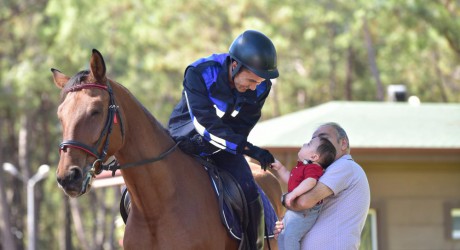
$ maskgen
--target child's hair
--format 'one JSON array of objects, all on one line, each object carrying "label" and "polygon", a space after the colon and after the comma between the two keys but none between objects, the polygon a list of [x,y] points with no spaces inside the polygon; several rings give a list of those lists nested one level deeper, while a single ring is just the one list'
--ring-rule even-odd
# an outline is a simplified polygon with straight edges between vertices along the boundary
[{"label": "child's hair", "polygon": [[334,146],[328,139],[324,138],[320,138],[320,143],[317,149],[318,155],[319,153],[319,158],[318,163],[325,169],[335,161],[336,154],[336,150]]}]

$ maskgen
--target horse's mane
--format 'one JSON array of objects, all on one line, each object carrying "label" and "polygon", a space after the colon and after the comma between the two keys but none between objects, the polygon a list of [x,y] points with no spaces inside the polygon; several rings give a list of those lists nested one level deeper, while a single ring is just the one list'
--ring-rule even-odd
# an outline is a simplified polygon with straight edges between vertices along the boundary
[{"label": "horse's mane", "polygon": [[120,83],[113,81],[113,82],[117,84],[133,98],[138,104],[142,109],[151,122],[154,123],[158,124],[158,126],[163,128],[165,132],[169,135],[169,132],[152,114],[128,89]]}]

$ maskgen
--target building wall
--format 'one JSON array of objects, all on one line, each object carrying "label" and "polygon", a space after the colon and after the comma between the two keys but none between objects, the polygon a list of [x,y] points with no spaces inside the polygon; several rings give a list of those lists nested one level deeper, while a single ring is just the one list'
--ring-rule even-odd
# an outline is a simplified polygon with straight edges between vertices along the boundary
[{"label": "building wall", "polygon": [[449,226],[450,220],[449,208],[456,204],[460,204],[460,165],[456,163],[411,162],[399,163],[390,163],[360,162],[367,174],[371,189],[371,206],[376,209],[378,230],[379,249],[397,250],[414,249],[422,250],[449,249],[460,249],[460,240],[449,239],[450,230]]}]

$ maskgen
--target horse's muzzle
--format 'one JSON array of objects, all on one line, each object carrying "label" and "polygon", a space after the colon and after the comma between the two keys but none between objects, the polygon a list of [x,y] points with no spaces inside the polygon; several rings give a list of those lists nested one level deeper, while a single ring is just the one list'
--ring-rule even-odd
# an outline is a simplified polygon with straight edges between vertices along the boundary
[{"label": "horse's muzzle", "polygon": [[83,182],[84,184],[86,177],[84,180],[83,175],[83,174],[81,169],[77,167],[72,167],[63,175],[58,175],[57,177],[57,181],[59,185],[69,197],[77,197],[87,192],[90,189],[84,188],[82,188]]}]

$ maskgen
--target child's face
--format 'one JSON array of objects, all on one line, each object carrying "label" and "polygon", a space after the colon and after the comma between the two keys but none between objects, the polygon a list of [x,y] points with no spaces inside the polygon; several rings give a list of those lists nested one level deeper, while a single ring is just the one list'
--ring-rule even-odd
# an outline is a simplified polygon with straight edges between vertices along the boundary
[{"label": "child's face", "polygon": [[319,145],[320,139],[319,137],[315,137],[308,142],[304,144],[301,148],[298,153],[298,157],[300,161],[307,160],[315,160],[316,157],[318,157],[317,150],[317,149]]}]

